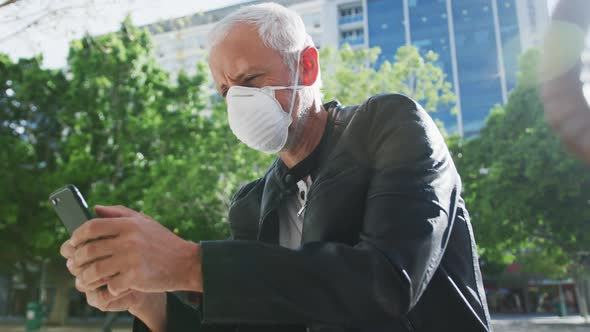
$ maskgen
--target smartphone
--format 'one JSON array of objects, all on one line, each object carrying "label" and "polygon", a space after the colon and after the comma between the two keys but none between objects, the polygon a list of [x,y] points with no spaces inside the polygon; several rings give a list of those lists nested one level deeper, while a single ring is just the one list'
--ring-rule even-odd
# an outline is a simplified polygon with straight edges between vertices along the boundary
[{"label": "smartphone", "polygon": [[69,184],[52,193],[49,197],[49,199],[62,223],[64,224],[70,235],[85,222],[93,218],[92,217],[87,204],[80,192],[74,185]]}]

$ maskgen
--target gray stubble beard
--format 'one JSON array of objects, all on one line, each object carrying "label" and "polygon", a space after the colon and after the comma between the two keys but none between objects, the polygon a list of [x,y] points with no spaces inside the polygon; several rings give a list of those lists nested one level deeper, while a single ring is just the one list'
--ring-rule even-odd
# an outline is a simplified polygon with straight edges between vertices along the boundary
[{"label": "gray stubble beard", "polygon": [[[297,117],[294,122],[289,133],[286,144],[282,150],[284,151],[292,149],[298,143],[304,138],[303,135],[306,125],[309,120],[311,111],[315,107],[316,100],[314,90],[309,88],[305,88],[300,90],[297,102],[297,109],[298,107]],[[302,98],[300,97],[305,96]]]}]

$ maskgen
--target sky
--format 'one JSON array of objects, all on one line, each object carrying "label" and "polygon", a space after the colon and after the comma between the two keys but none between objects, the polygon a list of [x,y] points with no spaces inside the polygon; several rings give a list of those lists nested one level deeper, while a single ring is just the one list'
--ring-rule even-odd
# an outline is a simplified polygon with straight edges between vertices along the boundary
[{"label": "sky", "polygon": [[[133,22],[138,25],[144,25],[166,19],[180,17],[229,5],[248,2],[248,0],[169,0],[163,1],[139,0],[20,0],[18,6],[14,5],[0,8],[0,52],[9,54],[12,59],[31,56],[42,53],[44,58],[44,66],[50,68],[60,68],[65,66],[69,41],[81,37],[86,30],[91,34],[96,35],[118,30],[120,23],[129,12]],[[28,23],[43,14],[43,18],[38,25],[28,27]],[[51,15],[52,12],[66,12],[68,15]],[[21,28],[25,28],[22,33],[13,34]]]},{"label": "sky", "polygon": [[[29,57],[42,52],[44,59],[44,66],[50,68],[61,68],[65,66],[68,49],[68,41],[81,37],[86,30],[93,35],[116,31],[124,17],[129,13],[134,23],[138,25],[143,25],[166,19],[184,16],[234,4],[248,2],[248,0],[169,0],[163,1],[139,0],[19,0],[20,5],[14,5],[0,8],[0,52],[9,54],[12,58]],[[44,14],[39,24],[29,27],[27,23]],[[550,11],[559,0],[547,0]],[[50,13],[66,11],[68,15],[53,15]],[[22,29],[23,33],[13,33]]]}]

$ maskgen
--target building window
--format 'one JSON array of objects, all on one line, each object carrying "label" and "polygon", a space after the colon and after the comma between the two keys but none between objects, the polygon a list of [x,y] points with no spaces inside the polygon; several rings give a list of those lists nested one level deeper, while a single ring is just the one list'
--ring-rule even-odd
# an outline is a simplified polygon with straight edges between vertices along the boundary
[{"label": "building window", "polygon": [[423,48],[431,45],[432,43],[431,39],[423,39],[421,40],[417,40],[413,42],[414,46],[418,47],[419,48]]},{"label": "building window", "polygon": [[346,17],[351,16],[362,15],[362,7],[351,7],[349,8],[341,9],[340,14],[341,17]]},{"label": "building window", "polygon": [[363,10],[362,6],[357,6],[351,7],[353,6],[350,7],[340,8],[340,12],[339,23],[342,24],[346,24],[355,22],[362,21],[363,17]]},{"label": "building window", "polygon": [[457,33],[455,38],[456,40],[456,46],[459,47],[465,45],[466,37],[464,34],[459,33],[458,35]]},{"label": "building window", "polygon": [[489,32],[487,31],[476,31],[475,34],[475,40],[477,44],[488,44],[489,38]]},{"label": "building window", "polygon": [[361,27],[361,29],[358,29],[343,31],[340,34],[340,45],[347,43],[353,46],[355,45],[359,45],[364,43],[364,31]]},{"label": "building window", "polygon": [[359,38],[364,36],[364,34],[363,29],[354,29],[356,30],[344,31],[341,33],[341,37],[344,39],[354,39]]}]

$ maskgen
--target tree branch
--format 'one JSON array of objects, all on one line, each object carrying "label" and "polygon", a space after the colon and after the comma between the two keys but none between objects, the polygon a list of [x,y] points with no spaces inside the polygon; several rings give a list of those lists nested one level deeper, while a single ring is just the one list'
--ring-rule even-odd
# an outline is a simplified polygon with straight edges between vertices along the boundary
[{"label": "tree branch", "polygon": [[6,1],[0,4],[0,8],[16,3],[19,0],[6,0]]},{"label": "tree branch", "polygon": [[[16,18],[17,19],[10,18],[0,22],[1,23],[17,22],[22,20],[24,25],[12,31],[10,31],[5,34],[0,36],[0,43],[10,38],[23,32],[32,27],[40,24],[45,21],[49,17],[66,17],[74,11],[82,9],[88,9],[89,4],[80,4],[76,3],[59,6],[52,6],[51,2],[42,8],[26,15]],[[20,0],[8,0],[0,5],[0,8],[9,4],[13,4],[18,2],[21,3]],[[28,21],[23,19],[36,15],[37,16]],[[104,6],[109,6],[112,4],[108,4]],[[54,22],[54,28],[56,25]]]}]

